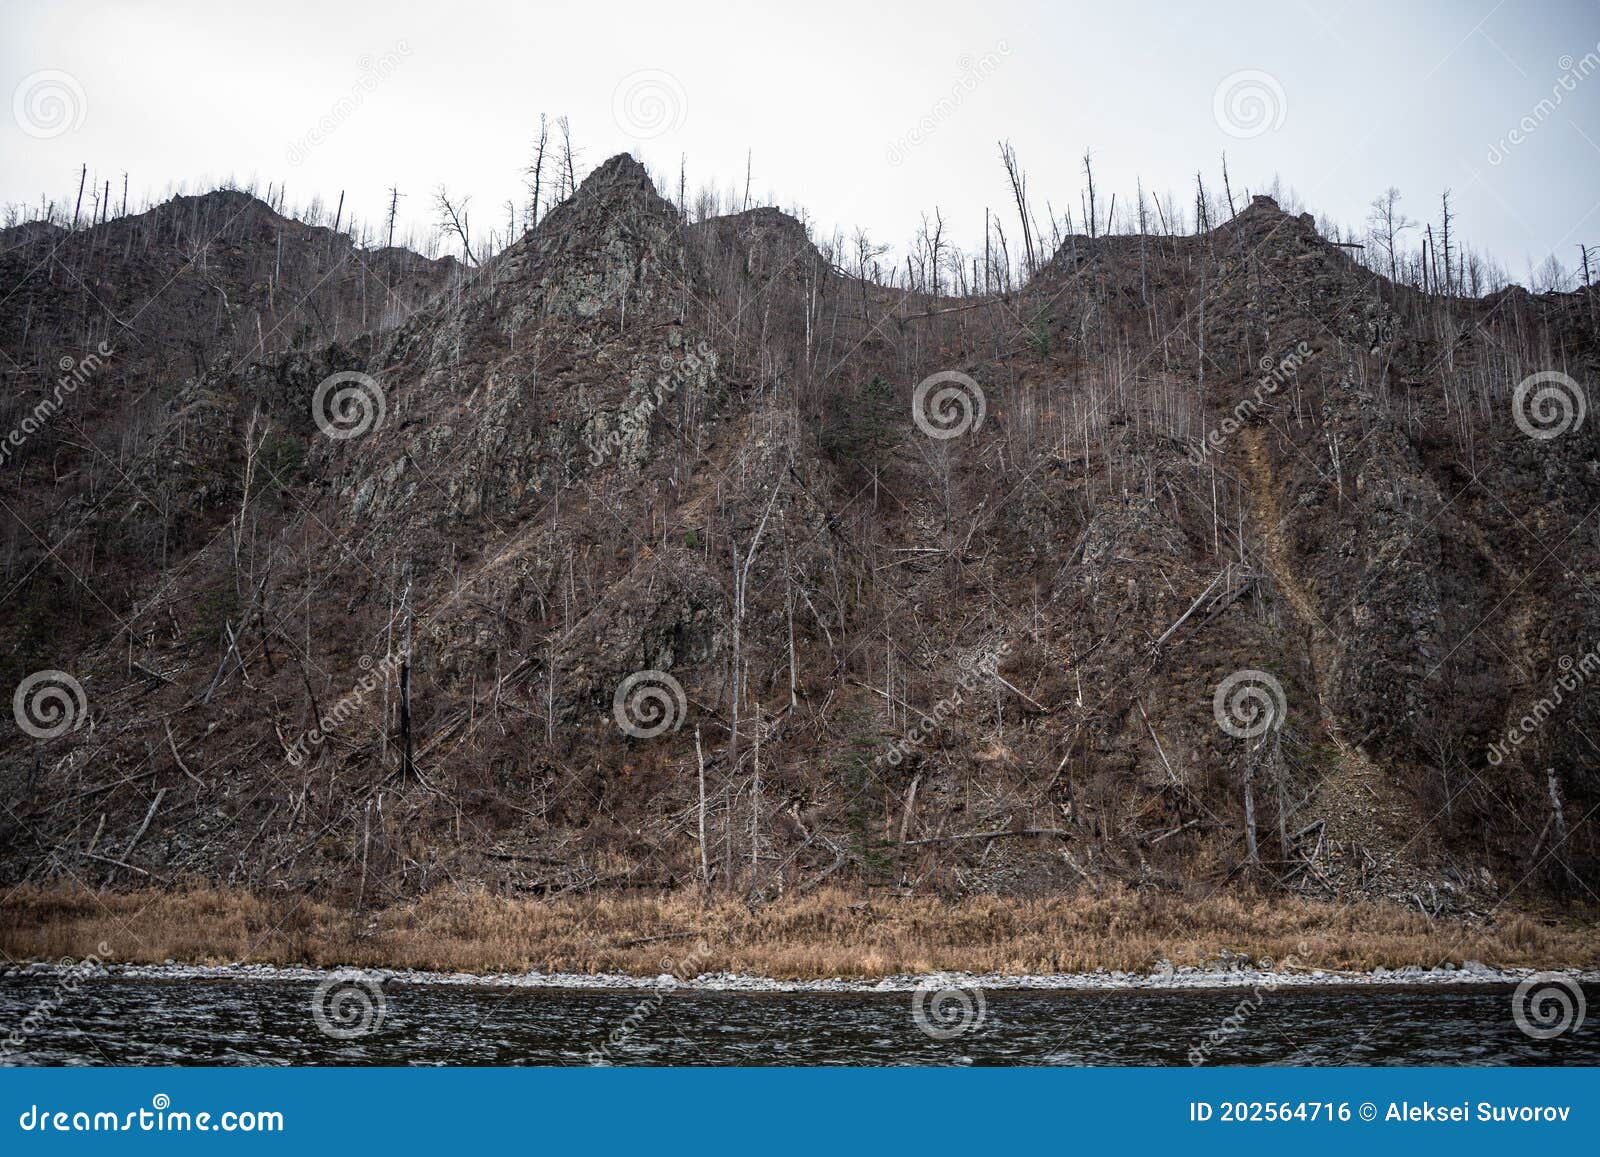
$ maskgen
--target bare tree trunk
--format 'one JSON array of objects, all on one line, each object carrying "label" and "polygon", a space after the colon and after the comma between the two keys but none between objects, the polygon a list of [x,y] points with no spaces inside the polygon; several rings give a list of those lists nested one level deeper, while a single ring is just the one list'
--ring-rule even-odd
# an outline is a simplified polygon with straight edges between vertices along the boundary
[{"label": "bare tree trunk", "polygon": [[1452,296],[1455,287],[1451,266],[1451,216],[1449,202],[1449,190],[1445,190],[1442,195],[1442,231],[1441,242],[1443,247],[1444,289],[1445,296]]},{"label": "bare tree trunk", "polygon": [[[1095,238],[1097,230],[1095,202],[1096,195],[1092,171],[1091,154],[1087,149],[1083,156],[1082,161],[1087,183],[1087,200],[1086,215],[1091,239]],[[1068,207],[1070,212],[1070,201]]]},{"label": "bare tree trunk", "polygon": [[529,171],[532,175],[531,190],[532,201],[529,213],[530,225],[536,226],[539,218],[542,178],[542,173],[548,141],[548,128],[545,114],[540,113],[539,135],[536,144],[534,162]]},{"label": "bare tree trunk", "polygon": [[82,167],[80,175],[80,185],[77,197],[72,224],[72,230],[76,231],[81,210],[81,204],[86,178],[86,173],[87,167],[85,163]]},{"label": "bare tree trunk", "polygon": [[701,743],[701,733],[698,724],[695,729],[695,744],[698,768],[698,835],[701,879],[703,887],[709,888],[709,868],[706,829],[706,813],[705,760]]},{"label": "bare tree trunk", "polygon": [[794,625],[794,599],[790,552],[787,526],[785,525],[784,543],[785,599],[786,626],[787,630],[789,655],[789,681],[790,707],[794,708],[798,704],[796,651]]},{"label": "bare tree trunk", "polygon": [[1251,864],[1259,864],[1259,858],[1253,783],[1255,768],[1254,755],[1247,755],[1244,785],[1245,831],[1248,859]]},{"label": "bare tree trunk", "polygon": [[1571,865],[1568,846],[1568,832],[1556,769],[1553,766],[1547,769],[1547,789],[1552,811],[1552,824],[1554,835],[1553,851],[1554,859],[1570,882],[1581,884],[1581,880]]},{"label": "bare tree trunk", "polygon": [[371,799],[366,801],[364,809],[361,872],[357,903],[356,908],[361,911],[364,907],[364,899],[368,870],[368,858],[370,838]]},{"label": "bare tree trunk", "polygon": [[1001,154],[1012,188],[1022,226],[1027,274],[1031,278],[1036,268],[1036,257],[1027,204],[1025,175],[1021,170],[1014,151],[1008,142],[1001,142]]},{"label": "bare tree trunk", "polygon": [[412,613],[410,603],[410,585],[409,580],[403,598],[403,611],[406,625],[399,679],[399,722],[402,751],[401,780],[409,780],[414,770],[411,719],[411,661],[412,639]]},{"label": "bare tree trunk", "polygon": [[567,117],[563,116],[558,119],[557,123],[562,135],[563,149],[563,161],[568,196],[576,190],[574,157],[570,134],[570,124]]},{"label": "bare tree trunk", "polygon": [[763,722],[761,709],[758,702],[756,710],[753,756],[750,893],[753,898],[759,891],[759,832],[761,797],[761,744],[763,736]]},{"label": "bare tree trunk", "polygon": [[397,210],[397,203],[400,196],[397,186],[392,186],[390,190],[391,200],[387,220],[387,234],[386,249],[392,249]]},{"label": "bare tree trunk", "polygon": [[736,774],[737,764],[741,668],[742,625],[746,609],[746,597],[749,574],[774,505],[782,489],[783,477],[781,473],[774,483],[772,492],[741,565],[736,541],[730,533],[730,544],[733,555],[734,577],[734,599],[732,631],[730,731],[729,746],[729,775]]}]

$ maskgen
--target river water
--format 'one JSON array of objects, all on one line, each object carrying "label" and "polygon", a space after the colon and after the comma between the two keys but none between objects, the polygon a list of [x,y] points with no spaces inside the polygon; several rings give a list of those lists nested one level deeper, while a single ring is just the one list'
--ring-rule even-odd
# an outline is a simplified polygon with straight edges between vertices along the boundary
[{"label": "river water", "polygon": [[313,982],[270,981],[87,979],[70,992],[39,976],[0,979],[0,1047],[11,1038],[10,1064],[204,1064],[563,1065],[596,1063],[647,1065],[1185,1065],[1198,1054],[1210,1064],[1600,1065],[1600,1024],[1589,1023],[1548,1041],[1531,1038],[1514,1023],[1510,987],[1334,987],[1249,990],[949,993],[943,1002],[909,993],[782,993],[518,989],[394,983],[340,1009],[319,1005]]}]

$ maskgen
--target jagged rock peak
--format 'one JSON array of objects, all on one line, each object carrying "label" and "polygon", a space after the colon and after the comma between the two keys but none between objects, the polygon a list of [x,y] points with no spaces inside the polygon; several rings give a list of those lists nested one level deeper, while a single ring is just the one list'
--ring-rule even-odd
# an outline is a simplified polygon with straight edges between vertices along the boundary
[{"label": "jagged rock peak", "polygon": [[[683,246],[683,221],[676,207],[660,196],[643,165],[624,152],[596,167],[570,196],[550,209],[532,232],[493,260],[495,275],[486,285],[484,307],[513,328],[538,299],[538,313],[590,319],[603,311],[617,310],[619,316],[634,316],[671,285],[698,284],[700,278]],[[498,294],[519,285],[534,295],[518,305],[498,299]]]},{"label": "jagged rock peak", "polygon": [[629,154],[621,153],[610,158],[590,173],[571,196],[552,209],[541,224],[540,233],[549,241],[551,234],[566,233],[586,236],[596,229],[605,229],[620,216],[638,220],[641,216],[657,218],[675,228],[679,220],[677,210],[659,195],[644,166]]},{"label": "jagged rock peak", "polygon": [[581,183],[579,193],[593,195],[602,190],[622,188],[645,189],[653,193],[657,192],[645,167],[629,153],[623,152],[608,159],[590,173]]}]

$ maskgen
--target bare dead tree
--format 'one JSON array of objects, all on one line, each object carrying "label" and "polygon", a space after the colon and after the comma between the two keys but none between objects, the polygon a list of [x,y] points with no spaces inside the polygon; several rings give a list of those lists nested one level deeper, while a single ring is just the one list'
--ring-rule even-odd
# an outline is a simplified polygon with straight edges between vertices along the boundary
[{"label": "bare dead tree", "polygon": [[1097,235],[1096,193],[1092,170],[1092,160],[1090,150],[1086,149],[1082,158],[1082,163],[1086,180],[1086,195],[1087,199],[1086,214],[1090,236],[1093,240]]},{"label": "bare dead tree", "polygon": [[698,770],[698,836],[701,880],[703,886],[709,887],[709,865],[707,848],[706,817],[705,759],[701,742],[701,732],[697,723],[695,730],[695,746]]},{"label": "bare dead tree", "polygon": [[399,725],[402,761],[400,771],[401,781],[409,781],[415,772],[413,750],[411,696],[413,614],[411,604],[411,584],[409,578],[402,599],[402,611],[405,623],[405,634],[399,672]]},{"label": "bare dead tree", "polygon": [[760,701],[756,705],[756,714],[754,729],[753,767],[751,785],[750,878],[749,890],[752,897],[758,893],[759,885],[760,813],[761,801],[761,746],[765,728]]},{"label": "bare dead tree", "polygon": [[1140,258],[1141,301],[1147,308],[1149,303],[1146,238],[1148,231],[1148,216],[1145,204],[1145,196],[1142,186],[1142,178],[1136,178],[1136,196],[1137,200],[1136,215],[1137,226],[1139,234]]},{"label": "bare dead tree", "polygon": [[562,139],[562,161],[565,183],[565,195],[569,196],[576,190],[575,159],[571,136],[569,119],[564,115],[556,120]]},{"label": "bare dead tree", "polygon": [[530,227],[537,225],[539,220],[544,166],[548,143],[548,127],[546,114],[541,113],[539,119],[539,131],[535,143],[533,162],[525,172],[531,178],[528,182],[530,197],[527,219]]},{"label": "bare dead tree", "polygon": [[71,230],[76,231],[78,224],[85,182],[86,182],[87,167],[85,163],[81,168],[80,177],[80,183],[72,221]]},{"label": "bare dead tree", "polygon": [[1397,247],[1400,234],[1406,230],[1415,227],[1416,222],[1408,218],[1399,208],[1402,193],[1392,185],[1372,201],[1367,219],[1371,235],[1387,256],[1389,264],[1389,277],[1392,282],[1398,282],[1398,268]]},{"label": "bare dead tree", "polygon": [[445,187],[441,185],[436,193],[435,198],[439,229],[443,232],[453,233],[461,243],[466,260],[470,264],[477,264],[470,242],[470,230],[467,209],[468,198],[463,198],[458,205],[450,200]]},{"label": "bare dead tree", "polygon": [[1027,276],[1031,277],[1036,270],[1036,254],[1027,204],[1026,185],[1026,175],[1021,169],[1014,150],[1009,142],[1003,141],[999,145],[1002,159],[1010,182],[1022,227]]},{"label": "bare dead tree", "polygon": [[734,579],[731,658],[732,666],[730,713],[729,761],[730,772],[737,767],[738,741],[739,737],[742,627],[747,608],[747,596],[750,571],[758,552],[764,532],[777,499],[783,488],[783,477],[781,473],[773,485],[772,492],[741,561],[736,537],[730,533],[730,546],[733,556],[733,575]]},{"label": "bare dead tree", "polygon": [[922,213],[922,231],[919,242],[928,259],[929,270],[931,274],[931,291],[934,296],[938,296],[940,292],[939,270],[941,261],[942,237],[944,225],[940,211],[936,205],[932,226],[926,213]]},{"label": "bare dead tree", "polygon": [[984,251],[984,271],[983,276],[984,292],[987,296],[991,291],[991,243],[990,210],[986,205],[985,210]]},{"label": "bare dead tree", "polygon": [[1442,219],[1441,242],[1443,250],[1444,282],[1444,294],[1451,297],[1454,287],[1454,279],[1451,266],[1451,216],[1449,200],[1450,191],[1447,189],[1442,192]]},{"label": "bare dead tree", "polygon": [[1237,213],[1231,189],[1231,184],[1226,161],[1226,154],[1225,149],[1221,155],[1221,169],[1226,201],[1228,205],[1230,221]]},{"label": "bare dead tree", "polygon": [[398,201],[402,195],[398,193],[397,185],[390,188],[391,199],[387,215],[386,248],[392,249],[397,213]]}]

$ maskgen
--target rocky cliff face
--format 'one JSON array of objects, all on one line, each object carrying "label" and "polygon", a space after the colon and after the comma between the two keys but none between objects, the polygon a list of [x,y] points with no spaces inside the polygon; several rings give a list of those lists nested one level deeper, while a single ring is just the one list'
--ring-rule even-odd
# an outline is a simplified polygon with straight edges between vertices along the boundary
[{"label": "rocky cliff face", "polygon": [[[19,715],[1,760],[7,877],[290,886],[361,901],[475,882],[514,892],[710,884],[766,897],[828,881],[954,892],[1064,890],[1111,879],[1180,890],[1249,879],[1316,894],[1385,893],[1434,911],[1584,894],[1594,886],[1600,726],[1596,422],[1576,420],[1600,362],[1595,295],[1442,300],[1389,284],[1264,198],[1204,236],[1070,238],[1019,294],[959,300],[908,294],[849,277],[774,209],[688,223],[626,156],[609,160],[519,243],[463,276],[410,261],[410,282],[369,285],[335,253],[335,331],[184,364],[151,355],[134,379],[94,377],[99,429],[137,428],[110,470],[55,497],[38,454],[7,473],[10,681],[52,671],[66,716]],[[82,343],[155,316],[163,350],[208,330],[206,296],[170,298],[111,261],[89,306],[54,281],[0,304],[0,338],[37,388],[51,359],[35,318]],[[231,327],[262,293],[268,233],[233,238],[222,286]],[[361,326],[351,299],[357,283],[389,304]],[[117,563],[75,569],[113,540]],[[62,244],[112,247],[92,229]],[[105,450],[72,450],[87,472]]]}]

